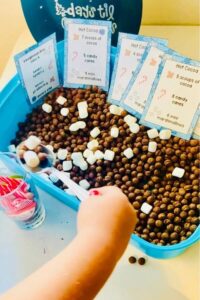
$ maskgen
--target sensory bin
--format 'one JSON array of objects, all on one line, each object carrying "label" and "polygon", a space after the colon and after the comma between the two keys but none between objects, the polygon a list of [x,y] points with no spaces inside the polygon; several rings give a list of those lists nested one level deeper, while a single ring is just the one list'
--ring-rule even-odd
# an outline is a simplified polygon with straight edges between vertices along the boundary
[{"label": "sensory bin", "polygon": [[[45,99],[45,103],[34,109],[31,113],[27,114],[26,121],[19,123],[15,139],[9,142],[17,146],[29,136],[34,135],[40,138],[43,144],[51,148],[57,155],[55,167],[60,170],[70,173],[70,177],[85,188],[96,188],[107,185],[116,185],[125,193],[136,210],[139,219],[134,233],[145,241],[160,246],[169,246],[179,244],[191,237],[196,230],[199,223],[199,188],[198,184],[199,172],[199,141],[194,139],[187,141],[180,138],[171,136],[169,131],[156,132],[138,124],[136,119],[121,108],[111,105],[107,101],[107,94],[96,87],[89,87],[85,89],[69,89],[61,88],[48,95]],[[54,178],[53,184],[62,189],[67,191],[67,187]],[[61,149],[67,150],[64,154]],[[62,99],[67,101],[58,101]],[[49,179],[46,173],[46,179]]]}]

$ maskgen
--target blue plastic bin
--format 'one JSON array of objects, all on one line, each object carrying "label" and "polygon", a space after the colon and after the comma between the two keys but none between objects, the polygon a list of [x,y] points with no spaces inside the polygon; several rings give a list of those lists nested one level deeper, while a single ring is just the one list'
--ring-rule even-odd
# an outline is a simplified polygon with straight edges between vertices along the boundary
[{"label": "blue plastic bin", "polygon": [[[21,122],[25,120],[26,114],[30,112],[32,108],[28,103],[25,98],[25,94],[20,83],[18,75],[17,75],[10,80],[1,93],[0,98],[0,126],[1,124],[0,133],[0,151],[7,151],[11,140],[15,137],[15,134],[18,128],[17,126],[18,122]],[[133,244],[145,253],[150,256],[160,259],[172,258],[180,254],[199,240],[200,236],[200,225],[192,236],[186,240],[176,245],[168,246],[157,246],[148,242],[133,234],[131,238],[131,243]],[[39,187],[47,192],[73,209],[78,210],[79,205],[79,201],[75,197],[68,195],[63,191],[52,184],[44,180],[39,176],[34,174],[33,177],[36,183]],[[63,60],[64,60],[63,49],[63,41],[57,44],[60,65],[61,67],[64,65]],[[115,54],[116,49],[112,47],[111,62],[111,69],[112,71]]]}]

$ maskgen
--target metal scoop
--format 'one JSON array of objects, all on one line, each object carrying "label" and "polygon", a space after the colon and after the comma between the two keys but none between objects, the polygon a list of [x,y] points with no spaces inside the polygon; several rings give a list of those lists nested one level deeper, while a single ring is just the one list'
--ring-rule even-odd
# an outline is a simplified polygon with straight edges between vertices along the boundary
[{"label": "metal scoop", "polygon": [[56,160],[55,155],[52,151],[45,146],[44,145],[40,145],[42,148],[42,153],[46,153],[46,158],[44,162],[41,162],[41,163],[38,167],[34,168],[30,168],[20,156],[19,153],[20,148],[23,144],[22,142],[17,148],[17,156],[21,164],[26,170],[27,171],[33,173],[43,173],[47,171],[54,175],[66,185],[67,185],[70,190],[75,194],[80,201],[85,201],[88,197],[88,192],[79,185],[69,178],[65,172],[59,171],[55,168],[52,166],[54,165]]}]

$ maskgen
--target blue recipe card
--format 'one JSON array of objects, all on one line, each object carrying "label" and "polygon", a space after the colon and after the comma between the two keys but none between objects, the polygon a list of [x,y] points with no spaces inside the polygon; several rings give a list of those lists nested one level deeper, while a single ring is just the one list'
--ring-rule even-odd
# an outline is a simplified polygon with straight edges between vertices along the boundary
[{"label": "blue recipe card", "polygon": [[108,92],[109,84],[111,40],[111,22],[107,21],[101,21],[77,19],[66,19],[64,24],[65,32],[65,45],[64,51],[65,55],[64,72],[64,87],[74,87],[72,88],[81,87],[83,88],[89,85],[95,85]]},{"label": "blue recipe card", "polygon": [[120,106],[124,107],[128,111],[133,114],[137,117],[140,118],[144,110],[145,106],[147,100],[158,71],[159,66],[162,60],[163,55],[169,50],[166,46],[159,44],[152,45],[150,42],[146,49],[136,70],[133,74],[128,86],[123,94],[121,99]]},{"label": "blue recipe card", "polygon": [[180,54],[164,45],[151,42],[147,46],[145,51],[138,66],[133,74],[131,79],[122,97],[120,104],[123,107],[128,111],[137,117],[140,118],[142,115],[148,98],[154,81],[157,75],[158,69],[164,55],[166,54],[176,56],[180,56]]},{"label": "blue recipe card", "polygon": [[56,41],[55,34],[53,34],[48,37],[37,44],[29,48],[18,54],[14,57],[17,69],[22,85],[26,91],[26,93],[31,104],[33,104],[42,98],[42,97],[56,88],[60,85],[57,54]]},{"label": "blue recipe card", "polygon": [[164,128],[170,129],[174,135],[178,136],[185,139],[190,139],[196,125],[199,116],[200,92],[200,62],[191,60],[191,59],[181,56],[177,56],[165,55],[159,69],[151,91],[145,108],[144,113],[140,122],[146,126],[159,129]]},{"label": "blue recipe card", "polygon": [[123,94],[125,91],[132,76],[135,71],[148,44],[150,42],[167,45],[167,40],[156,38],[130,34],[120,33],[119,35],[117,51],[114,68],[112,76],[111,85],[109,93],[108,101],[114,104],[119,104]]}]

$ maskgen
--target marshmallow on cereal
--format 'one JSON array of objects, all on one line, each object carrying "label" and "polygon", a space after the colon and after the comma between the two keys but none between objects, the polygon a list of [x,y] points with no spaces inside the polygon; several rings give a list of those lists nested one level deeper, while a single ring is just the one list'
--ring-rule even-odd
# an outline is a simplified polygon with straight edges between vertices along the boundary
[{"label": "marshmallow on cereal", "polygon": [[149,204],[146,202],[144,203],[143,203],[141,207],[141,211],[146,214],[149,214],[151,211],[153,207]]},{"label": "marshmallow on cereal", "polygon": [[126,148],[128,149],[124,150],[124,154],[128,160],[129,159],[130,159],[134,156],[133,151],[131,148]]},{"label": "marshmallow on cereal", "polygon": [[79,166],[82,171],[86,171],[88,169],[88,165],[86,161],[83,159],[82,161],[81,159]]},{"label": "marshmallow on cereal", "polygon": [[88,106],[86,101],[81,101],[83,102],[79,102],[77,106],[78,106],[79,116],[81,119],[84,119],[88,117]]},{"label": "marshmallow on cereal", "polygon": [[148,138],[149,137],[151,139],[153,139],[159,136],[158,130],[154,128],[147,131]]},{"label": "marshmallow on cereal", "polygon": [[91,165],[93,165],[96,161],[97,160],[94,154],[91,155],[87,158],[87,162]]},{"label": "marshmallow on cereal", "polygon": [[70,160],[68,161],[63,161],[63,171],[70,171],[72,168],[72,161]]},{"label": "marshmallow on cereal", "polygon": [[157,148],[157,143],[155,142],[149,142],[148,147],[148,151],[152,153],[156,152]]},{"label": "marshmallow on cereal", "polygon": [[67,99],[65,97],[61,96],[59,96],[56,100],[57,103],[61,105],[64,105],[67,101]]},{"label": "marshmallow on cereal", "polygon": [[97,151],[96,150],[94,154],[97,160],[100,160],[104,158],[104,153],[102,151],[98,150]]},{"label": "marshmallow on cereal", "polygon": [[69,129],[71,132],[75,132],[79,130],[79,125],[76,123],[78,122],[71,124],[69,128]]},{"label": "marshmallow on cereal", "polygon": [[172,176],[176,177],[181,178],[183,177],[185,173],[185,169],[177,167],[173,170],[172,175]]},{"label": "marshmallow on cereal", "polygon": [[86,123],[83,121],[80,121],[76,122],[76,123],[79,128],[80,129],[84,129],[86,127]]},{"label": "marshmallow on cereal", "polygon": [[137,119],[134,117],[130,115],[126,115],[124,118],[124,122],[128,124],[127,125],[131,126],[132,125],[137,122]]},{"label": "marshmallow on cereal", "polygon": [[109,161],[113,161],[115,154],[116,153],[110,150],[106,150],[104,154],[104,159]]},{"label": "marshmallow on cereal", "polygon": [[51,113],[52,111],[52,106],[46,103],[45,102],[42,106],[42,110],[47,113]]},{"label": "marshmallow on cereal", "polygon": [[95,150],[99,145],[98,141],[94,139],[95,140],[90,140],[92,141],[88,142],[87,146],[89,150]]},{"label": "marshmallow on cereal", "polygon": [[95,129],[94,127],[90,133],[90,135],[94,138],[96,138],[100,133],[100,129],[97,127],[95,127]]},{"label": "marshmallow on cereal", "polygon": [[109,109],[110,113],[116,115],[120,116],[122,114],[123,110],[121,107],[114,105],[110,105]]},{"label": "marshmallow on cereal", "polygon": [[59,149],[57,155],[58,159],[61,160],[65,160],[67,156],[68,152],[66,149]]},{"label": "marshmallow on cereal", "polygon": [[161,140],[167,140],[171,138],[171,130],[165,129],[164,129],[160,131],[159,136]]},{"label": "marshmallow on cereal", "polygon": [[27,151],[25,152],[23,157],[27,166],[31,168],[35,168],[39,166],[40,162],[40,161],[37,154],[33,151]]},{"label": "marshmallow on cereal", "polygon": [[135,134],[139,132],[140,130],[140,126],[136,123],[135,123],[131,125],[129,129],[130,129],[131,133],[135,133]]},{"label": "marshmallow on cereal", "polygon": [[94,153],[90,150],[88,149],[86,149],[83,153],[83,157],[86,158],[87,158]]},{"label": "marshmallow on cereal", "polygon": [[113,138],[117,138],[119,135],[119,129],[116,127],[112,127],[111,130],[111,135]]},{"label": "marshmallow on cereal", "polygon": [[65,117],[66,116],[69,114],[69,109],[67,108],[63,108],[60,110],[60,114]]},{"label": "marshmallow on cereal", "polygon": [[41,140],[36,136],[32,135],[28,137],[29,138],[25,140],[24,144],[29,150],[33,150],[34,149],[41,144]]}]

